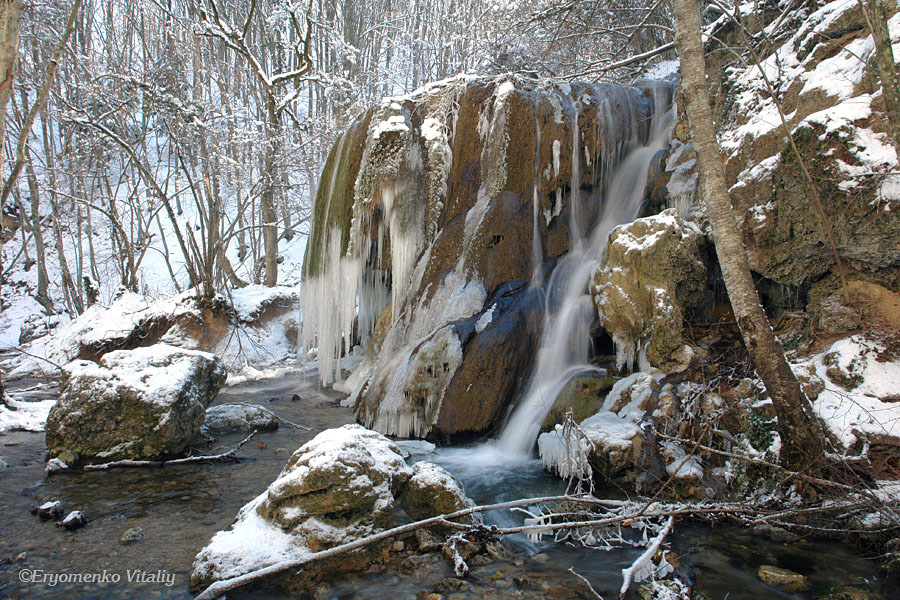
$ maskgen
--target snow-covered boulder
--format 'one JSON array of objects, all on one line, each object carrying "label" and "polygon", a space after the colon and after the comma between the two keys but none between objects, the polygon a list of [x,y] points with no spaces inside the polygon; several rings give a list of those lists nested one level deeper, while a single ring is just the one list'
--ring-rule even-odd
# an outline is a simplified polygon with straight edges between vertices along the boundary
[{"label": "snow-covered boulder", "polygon": [[[264,492],[241,509],[235,521],[228,530],[217,533],[195,559],[191,576],[191,587],[202,588],[214,581],[228,578],[373,534],[392,525],[395,500],[412,474],[398,447],[385,437],[355,424],[324,431],[295,451],[279,476]],[[385,549],[384,544],[375,544],[341,556],[327,563],[327,569],[332,572],[364,567]],[[313,569],[297,576],[302,579],[312,575],[316,568],[326,568],[317,562]]]},{"label": "snow-covered boulder", "polygon": [[279,424],[276,416],[269,410],[259,405],[241,404],[224,404],[211,407],[206,411],[203,427],[213,433],[226,432],[249,431],[255,430],[262,431],[268,431],[277,429]]},{"label": "snow-covered boulder", "polygon": [[643,371],[651,366],[663,369],[677,370],[686,366],[692,355],[691,349],[686,347],[681,335],[685,309],[698,309],[711,297],[707,291],[708,269],[704,259],[706,239],[696,225],[677,216],[674,209],[668,209],[657,215],[643,218],[616,228],[611,234],[600,265],[593,278],[591,290],[601,324],[615,342],[619,368],[632,367],[636,361]]},{"label": "snow-covered boulder", "polygon": [[[432,463],[420,462],[414,465],[412,469],[412,475],[407,484],[401,500],[403,507],[413,519],[419,520],[453,512],[474,506],[473,502],[466,496],[463,486],[448,472],[443,468]],[[470,522],[472,518],[465,518],[465,522]]]},{"label": "snow-covered boulder", "polygon": [[224,383],[226,376],[224,366],[213,354],[161,345],[112,352],[103,356],[99,364],[78,359],[66,365],[60,398],[50,412],[46,428],[46,444],[51,457],[58,457],[70,464],[77,461],[157,458],[181,454],[197,434],[204,420],[205,411]]}]

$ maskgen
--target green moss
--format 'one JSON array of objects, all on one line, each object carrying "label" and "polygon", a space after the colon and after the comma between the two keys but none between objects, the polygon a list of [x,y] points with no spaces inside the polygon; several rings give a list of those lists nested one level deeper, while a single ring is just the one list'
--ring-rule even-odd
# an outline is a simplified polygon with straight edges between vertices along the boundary
[{"label": "green moss", "polygon": [[328,230],[336,226],[341,228],[341,251],[345,253],[349,242],[356,179],[359,171],[367,133],[372,114],[371,109],[352,123],[350,127],[333,145],[327,159],[320,179],[313,211],[313,220],[302,270],[304,277],[319,273]]}]

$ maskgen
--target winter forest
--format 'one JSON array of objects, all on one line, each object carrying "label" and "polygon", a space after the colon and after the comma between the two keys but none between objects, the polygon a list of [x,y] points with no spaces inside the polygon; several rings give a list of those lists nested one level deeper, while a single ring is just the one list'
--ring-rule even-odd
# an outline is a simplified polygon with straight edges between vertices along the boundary
[{"label": "winter forest", "polygon": [[0,598],[576,599],[706,600],[733,599],[900,600],[900,160],[900,8],[883,0],[0,0]]}]

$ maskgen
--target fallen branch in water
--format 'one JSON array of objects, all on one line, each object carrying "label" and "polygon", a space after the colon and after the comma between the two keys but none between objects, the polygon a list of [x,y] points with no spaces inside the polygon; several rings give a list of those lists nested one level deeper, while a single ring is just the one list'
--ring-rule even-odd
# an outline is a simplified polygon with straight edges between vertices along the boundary
[{"label": "fallen branch in water", "polygon": [[[461,530],[469,530],[473,526],[452,521],[472,514],[553,502],[570,502],[578,504],[600,505],[622,510],[619,514],[597,519],[563,522],[551,522],[504,528],[490,527],[490,533],[494,535],[509,535],[519,533],[532,535],[565,529],[625,524],[638,518],[643,519],[668,517],[674,522],[674,516],[732,516],[740,514],[757,514],[764,512],[741,504],[695,505],[657,505],[649,510],[641,503],[564,495],[524,499],[482,506],[477,506],[399,526],[325,550],[306,554],[235,577],[218,581],[206,588],[195,600],[214,600],[229,592],[265,578],[321,560],[345,553],[374,543],[428,527],[439,526]],[[633,507],[631,511],[621,509]]]},{"label": "fallen branch in water", "polygon": [[102,471],[119,468],[161,467],[204,462],[215,462],[232,459],[238,450],[255,436],[258,430],[254,430],[236,446],[227,452],[215,455],[207,455],[193,456],[177,459],[159,461],[141,460],[122,460],[99,464],[88,464],[83,467],[83,471]]}]

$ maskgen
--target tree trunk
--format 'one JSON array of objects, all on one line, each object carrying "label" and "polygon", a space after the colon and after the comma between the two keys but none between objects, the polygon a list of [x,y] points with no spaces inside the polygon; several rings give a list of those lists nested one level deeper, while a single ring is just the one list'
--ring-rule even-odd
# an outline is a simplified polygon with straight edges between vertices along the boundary
[{"label": "tree trunk", "polygon": [[[17,57],[19,33],[19,21],[24,4],[23,0],[7,0],[0,2],[0,148],[5,147],[6,137],[6,115],[7,105],[12,93],[14,82]],[[3,398],[2,385],[0,382],[0,398]],[[3,205],[0,201],[0,215],[3,211]],[[2,238],[0,238],[0,252],[2,252]],[[2,179],[2,166],[0,166],[0,179]],[[2,270],[2,258],[0,258],[0,270]],[[0,309],[2,309],[2,300],[0,300]]]},{"label": "tree trunk", "polygon": [[700,28],[700,13],[698,0],[674,0],[675,40],[681,64],[682,78],[681,86],[694,147],[697,152],[701,180],[700,193],[707,207],[717,253],[729,299],[747,349],[774,405],[782,444],[781,462],[789,468],[801,471],[823,456],[826,440],[822,428],[789,365],[768,322],[752,278],[748,260],[728,194],[722,160],[717,143],[709,101]]},{"label": "tree trunk", "polygon": [[264,185],[260,198],[260,204],[264,235],[264,255],[265,275],[264,284],[269,287],[277,286],[277,253],[278,249],[277,218],[275,207],[276,166],[278,155],[278,137],[280,132],[279,119],[274,106],[274,101],[271,97],[266,101],[269,105],[269,120],[266,124],[266,144],[264,170],[262,174]]},{"label": "tree trunk", "polygon": [[860,0],[860,6],[865,16],[876,46],[875,60],[882,84],[884,102],[888,117],[890,134],[894,145],[900,155],[900,89],[898,83],[895,63],[887,20],[887,16],[882,0]]}]

